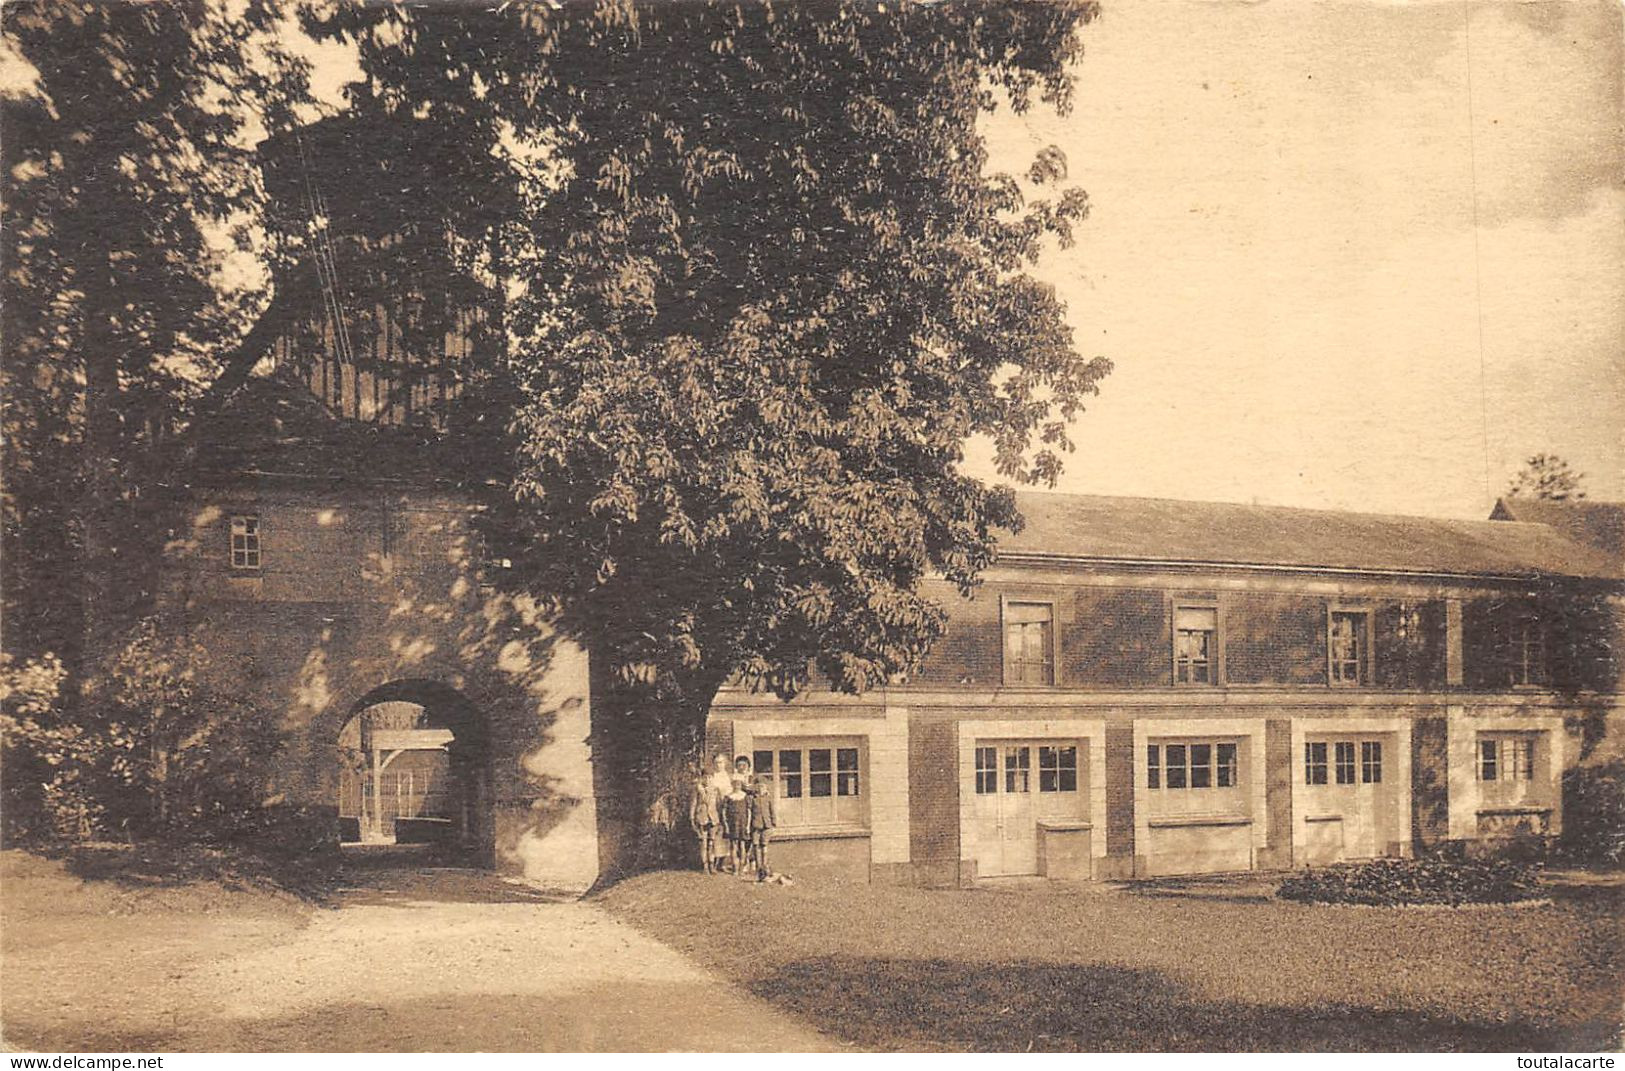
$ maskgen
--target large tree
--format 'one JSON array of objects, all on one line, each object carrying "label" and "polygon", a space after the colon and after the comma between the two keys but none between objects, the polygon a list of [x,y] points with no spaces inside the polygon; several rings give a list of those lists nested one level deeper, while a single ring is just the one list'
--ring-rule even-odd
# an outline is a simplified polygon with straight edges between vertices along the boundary
[{"label": "large tree", "polygon": [[120,628],[146,607],[157,565],[151,555],[161,531],[154,510],[174,463],[165,440],[216,383],[264,299],[255,286],[233,281],[225,266],[232,249],[250,247],[259,187],[247,127],[288,125],[288,103],[301,93],[302,67],[279,50],[269,35],[274,14],[262,5],[190,0],[153,4],[23,0],[3,8],[4,45],[14,73],[3,96],[3,325],[4,551],[5,650],[26,656],[54,650],[72,669],[107,652]]},{"label": "large tree", "polygon": [[1047,243],[1069,244],[1088,201],[1065,184],[1065,157],[1047,149],[1023,178],[991,173],[981,124],[994,108],[1071,107],[1072,72],[1093,3],[832,3],[775,5],[716,1],[687,4],[625,2],[594,7],[351,11],[333,25],[358,40],[369,80],[364,99],[391,102],[396,116],[495,116],[469,123],[468,159],[525,156],[542,161],[505,202],[512,216],[474,221],[509,277],[502,387],[482,404],[510,412],[480,467],[510,490],[489,526],[521,585],[551,601],[591,650],[612,748],[634,783],[653,795],[696,750],[710,701],[730,677],[789,696],[817,681],[858,692],[910,672],[942,630],[944,613],[919,587],[934,572],[969,590],[994,551],[996,529],[1019,525],[1012,495],[963,474],[966,439],[991,437],[1002,474],[1018,481],[1052,480],[1069,445],[1066,429],[1109,366],[1077,353],[1061,302],[1028,271]]},{"label": "large tree", "polygon": [[1581,484],[1584,474],[1574,472],[1569,463],[1558,455],[1541,452],[1531,456],[1509,484],[1506,494],[1510,497],[1522,497],[1556,501],[1580,500],[1587,496]]}]

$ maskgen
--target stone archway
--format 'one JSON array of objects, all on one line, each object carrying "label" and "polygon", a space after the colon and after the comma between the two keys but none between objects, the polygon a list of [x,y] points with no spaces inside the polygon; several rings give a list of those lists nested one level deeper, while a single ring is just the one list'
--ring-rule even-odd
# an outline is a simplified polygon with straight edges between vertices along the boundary
[{"label": "stone archway", "polygon": [[400,680],[378,687],[357,700],[337,734],[338,796],[341,842],[359,845],[413,847],[437,858],[489,864],[493,830],[490,811],[488,726],[477,708],[457,690],[431,680]]}]

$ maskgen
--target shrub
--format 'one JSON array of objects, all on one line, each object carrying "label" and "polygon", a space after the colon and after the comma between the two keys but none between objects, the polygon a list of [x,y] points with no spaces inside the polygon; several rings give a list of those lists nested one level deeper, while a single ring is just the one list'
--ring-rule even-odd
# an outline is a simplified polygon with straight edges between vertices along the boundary
[{"label": "shrub", "polygon": [[1491,904],[1529,900],[1539,896],[1536,868],[1507,860],[1483,861],[1460,861],[1441,859],[1402,860],[1394,859],[1308,870],[1285,879],[1275,893],[1279,898],[1302,902],[1360,904],[1377,906]]},{"label": "shrub", "polygon": [[1609,866],[1625,865],[1625,759],[1615,759],[1606,763],[1572,769],[1565,775],[1561,847],[1565,857],[1580,862]]},{"label": "shrub", "polygon": [[[6,754],[8,833],[12,839],[158,838],[173,841],[221,842],[256,822],[267,801],[270,765],[282,742],[275,718],[244,695],[212,683],[202,649],[162,635],[149,620],[133,630],[124,646],[80,690],[67,690],[60,664],[51,659],[21,665],[0,662],[0,711]],[[21,825],[9,814],[15,804]]]}]

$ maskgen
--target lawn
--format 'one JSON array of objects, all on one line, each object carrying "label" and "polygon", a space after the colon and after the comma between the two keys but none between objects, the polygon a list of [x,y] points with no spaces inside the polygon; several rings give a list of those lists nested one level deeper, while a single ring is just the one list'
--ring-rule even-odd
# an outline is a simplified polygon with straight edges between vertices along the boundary
[{"label": "lawn", "polygon": [[612,912],[842,1041],[866,1048],[913,1050],[1406,1050],[1535,1051],[1612,1049],[1619,1045],[1623,971],[1618,883],[1556,889],[1552,905],[1429,910],[1306,905],[1272,900],[1269,880],[1256,877],[1090,886],[1024,883],[942,891],[801,882],[793,886],[758,886],[721,877],[669,872],[636,877],[605,890],[598,900]]}]

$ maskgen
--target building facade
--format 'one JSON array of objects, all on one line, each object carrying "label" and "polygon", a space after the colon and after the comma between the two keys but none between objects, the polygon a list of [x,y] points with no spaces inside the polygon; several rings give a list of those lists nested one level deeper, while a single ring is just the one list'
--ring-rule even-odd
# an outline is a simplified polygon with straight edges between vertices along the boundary
[{"label": "building facade", "polygon": [[1398,518],[1199,503],[1025,495],[1026,531],[1010,539],[971,600],[942,584],[938,595],[951,612],[947,634],[917,677],[861,697],[811,693],[791,703],[730,691],[715,704],[708,733],[713,750],[750,755],[780,793],[776,863],[791,873],[827,871],[851,878],[939,886],[1010,874],[1092,880],[1289,867],[1412,853],[1453,842],[1468,848],[1561,830],[1563,772],[1586,722],[1618,714],[1619,563],[1542,525]]}]

